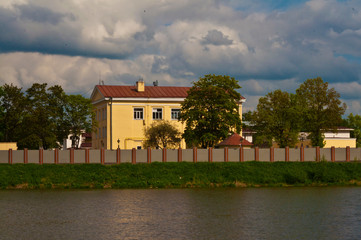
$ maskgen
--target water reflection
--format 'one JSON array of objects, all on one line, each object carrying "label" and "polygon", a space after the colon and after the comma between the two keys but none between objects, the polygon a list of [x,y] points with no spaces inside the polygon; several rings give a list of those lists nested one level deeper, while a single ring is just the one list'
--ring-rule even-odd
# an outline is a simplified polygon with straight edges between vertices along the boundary
[{"label": "water reflection", "polygon": [[161,190],[117,190],[69,191],[0,191],[0,239],[358,239],[361,233],[359,226],[361,219],[361,188],[339,187],[341,188],[271,188],[249,189],[203,189]]}]

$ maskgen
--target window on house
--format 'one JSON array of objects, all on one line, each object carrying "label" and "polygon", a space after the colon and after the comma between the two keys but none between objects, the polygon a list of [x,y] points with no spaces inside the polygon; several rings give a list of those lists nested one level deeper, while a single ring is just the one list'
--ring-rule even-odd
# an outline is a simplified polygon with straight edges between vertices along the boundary
[{"label": "window on house", "polygon": [[153,108],[153,120],[161,120],[162,118],[162,108]]},{"label": "window on house", "polygon": [[178,120],[179,119],[180,109],[171,109],[171,119],[174,120]]},{"label": "window on house", "polygon": [[134,119],[137,120],[143,120],[143,110],[144,112],[143,108],[134,108]]}]

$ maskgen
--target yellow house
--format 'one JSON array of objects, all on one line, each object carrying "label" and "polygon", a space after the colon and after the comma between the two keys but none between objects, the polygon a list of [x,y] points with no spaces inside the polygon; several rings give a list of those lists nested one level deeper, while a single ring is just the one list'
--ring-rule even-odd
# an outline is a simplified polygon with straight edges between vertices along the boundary
[{"label": "yellow house", "polygon": [[[116,149],[118,146],[122,149],[142,148],[142,144],[144,140],[144,130],[150,126],[153,121],[164,120],[168,120],[183,133],[184,131],[184,125],[178,119],[182,103],[187,96],[187,92],[191,87],[177,87],[157,86],[157,83],[152,86],[145,86],[143,80],[139,80],[135,86],[122,86],[100,85],[95,86],[91,96],[92,102],[96,109],[96,118],[98,122],[98,131],[92,133],[92,148]],[[181,140],[181,147],[186,149],[185,141]],[[239,106],[240,114],[242,114],[242,105],[240,102]],[[245,102],[244,97],[241,102]]]}]

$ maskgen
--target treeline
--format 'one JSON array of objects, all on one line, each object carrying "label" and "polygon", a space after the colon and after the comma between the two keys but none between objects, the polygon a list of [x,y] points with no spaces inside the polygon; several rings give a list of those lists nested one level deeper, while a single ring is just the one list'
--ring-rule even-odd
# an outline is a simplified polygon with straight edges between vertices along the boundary
[{"label": "treeline", "polygon": [[243,115],[244,123],[248,123],[247,127],[256,132],[254,136],[254,144],[260,146],[271,146],[273,140],[281,147],[294,147],[298,141],[299,133],[304,132],[309,133],[308,138],[311,140],[312,146],[324,147],[324,133],[327,131],[337,132],[337,128],[341,126],[350,127],[355,129],[353,136],[357,138],[357,147],[361,146],[360,142],[361,132],[361,116],[351,114],[347,119],[342,119],[342,115],[346,112],[346,104],[342,103],[340,99],[340,94],[333,88],[329,88],[328,83],[319,78],[309,79],[300,85],[294,94],[278,90],[268,93],[265,97],[261,97],[255,111],[248,112]]},{"label": "treeline", "polygon": [[83,130],[90,132],[96,123],[95,118],[95,114],[90,100],[80,95],[67,95],[64,91],[61,86],[55,85],[48,88],[46,83],[34,83],[31,87],[24,91],[20,88],[11,84],[6,84],[0,87],[0,142],[17,142],[18,148],[21,149],[25,148],[34,149],[44,148],[45,149],[61,147],[64,138],[71,134],[72,144],[76,147]]}]

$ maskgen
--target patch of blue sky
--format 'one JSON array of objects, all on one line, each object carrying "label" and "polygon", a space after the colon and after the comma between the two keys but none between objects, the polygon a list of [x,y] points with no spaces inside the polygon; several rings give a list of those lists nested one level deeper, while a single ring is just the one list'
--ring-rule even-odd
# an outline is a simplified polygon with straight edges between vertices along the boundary
[{"label": "patch of blue sky", "polygon": [[237,0],[229,0],[228,3],[232,8],[239,11],[252,12],[263,11],[261,12],[283,11],[284,11],[298,7],[305,4],[305,3],[309,1],[310,0],[271,0],[273,1],[265,0],[245,0],[241,1]]},{"label": "patch of blue sky", "polygon": [[337,57],[341,57],[345,59],[349,62],[351,62],[361,64],[361,56],[357,56],[349,54],[336,54],[333,56]]}]

